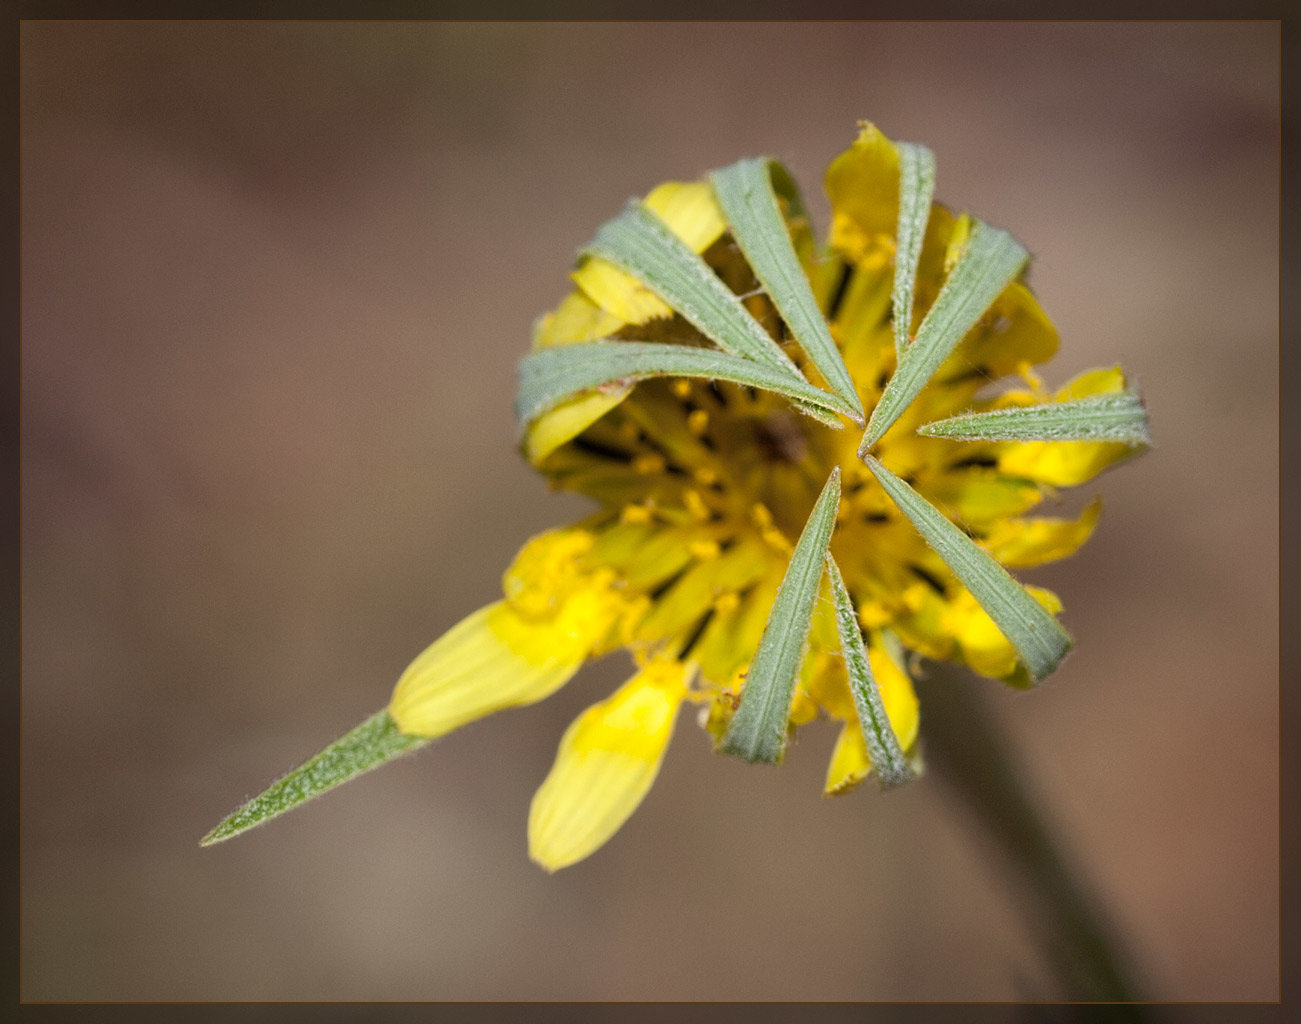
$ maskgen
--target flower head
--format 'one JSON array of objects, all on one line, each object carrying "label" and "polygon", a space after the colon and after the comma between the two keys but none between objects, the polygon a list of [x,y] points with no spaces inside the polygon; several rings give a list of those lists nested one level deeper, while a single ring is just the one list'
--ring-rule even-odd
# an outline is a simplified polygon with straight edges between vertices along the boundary
[{"label": "flower head", "polygon": [[1142,408],[1118,368],[1089,371],[1049,394],[1032,368],[1057,352],[1058,336],[1024,281],[1025,252],[1009,236],[931,202],[934,162],[922,147],[895,144],[867,124],[851,147],[831,164],[825,179],[833,216],[828,244],[818,245],[793,183],[777,163],[746,160],[703,181],[661,184],[600,231],[579,258],[572,292],[538,321],[518,400],[525,454],[554,487],[586,494],[597,502],[588,518],[529,540],[504,575],[502,599],[468,616],[420,655],[400,678],[387,711],[388,740],[402,750],[495,711],[541,700],[562,686],[590,659],[624,647],[636,667],[614,695],[586,710],[563,735],[554,766],[534,798],[529,820],[530,856],[552,871],[590,855],[626,821],[653,784],[682,704],[692,704],[720,750],[754,761],[779,761],[789,734],[820,716],[840,723],[825,792],[846,793],[874,771],[887,785],[908,778],[920,726],[907,653],[964,663],[980,674],[1027,686],[1051,671],[1069,647],[1056,594],[1016,584],[1005,571],[1066,557],[1088,539],[1100,514],[1096,499],[1075,519],[1038,515],[1039,505],[1140,449],[1146,438]]}]

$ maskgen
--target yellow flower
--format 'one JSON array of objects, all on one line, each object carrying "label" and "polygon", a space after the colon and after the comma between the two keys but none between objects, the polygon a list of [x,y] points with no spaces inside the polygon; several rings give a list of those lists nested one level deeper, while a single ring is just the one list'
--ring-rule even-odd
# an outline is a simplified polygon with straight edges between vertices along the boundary
[{"label": "yellow flower", "polygon": [[[856,453],[859,435],[808,417],[781,395],[719,380],[661,377],[581,392],[534,418],[523,437],[524,453],[555,487],[590,495],[598,509],[583,521],[529,540],[505,575],[502,600],[472,614],[422,653],[399,680],[387,712],[403,735],[432,738],[494,711],[543,699],[564,684],[588,659],[625,647],[637,669],[620,691],[585,711],[563,736],[554,766],[534,799],[529,821],[530,856],[551,871],[592,854],[625,822],[652,786],[682,703],[699,704],[704,728],[721,738],[732,716],[795,545],[832,469],[839,466],[843,483],[830,546],[866,636],[870,667],[900,747],[910,751],[918,735],[918,705],[905,665],[905,648],[1013,682],[1022,680],[1017,652],[974,598],[898,509]],[[1057,333],[1022,280],[1010,282],[871,452],[1005,566],[1032,566],[1069,555],[1090,536],[1100,510],[1095,502],[1076,520],[1029,515],[1056,488],[1078,485],[1136,449],[1113,441],[960,441],[917,434],[918,426],[972,411],[1019,407],[1124,391],[1120,370],[1092,371],[1049,398],[1031,368],[1056,353]],[[792,243],[865,410],[872,411],[898,361],[890,316],[901,173],[898,149],[874,128],[866,125],[853,145],[832,163],[825,178],[833,213],[828,248],[819,247],[797,202],[781,199]],[[535,325],[535,350],[612,338],[711,348],[709,340],[655,290],[602,258],[587,254],[573,275],[575,290]],[[706,181],[660,185],[643,202],[665,226],[706,263],[811,381],[821,382],[734,241],[712,185]],[[843,723],[827,775],[826,792],[845,793],[863,780],[873,767],[855,709],[830,599],[824,593],[816,607],[790,713],[791,729],[822,714]],[[971,233],[972,221],[935,205],[918,262],[912,332],[922,320]],[[1010,374],[1030,389],[987,398],[990,382]],[[1062,605],[1053,593],[1032,588],[1033,597],[1054,614]]]}]

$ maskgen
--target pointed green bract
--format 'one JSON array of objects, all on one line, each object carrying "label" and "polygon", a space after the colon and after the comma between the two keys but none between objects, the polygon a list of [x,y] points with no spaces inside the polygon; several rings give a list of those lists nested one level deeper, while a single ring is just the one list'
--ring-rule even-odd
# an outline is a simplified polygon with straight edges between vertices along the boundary
[{"label": "pointed green bract", "polygon": [[848,414],[839,398],[812,385],[804,379],[737,356],[705,348],[635,341],[595,341],[542,349],[529,354],[520,363],[515,415],[523,426],[561,401],[577,393],[624,382],[662,376],[677,376],[721,380],[771,391],[795,400],[799,410],[835,427],[840,425],[834,414]]},{"label": "pointed green bract", "polygon": [[201,840],[201,845],[207,846],[226,840],[282,814],[338,785],[431,742],[425,738],[402,734],[385,709],[375,714],[231,814]]},{"label": "pointed green bract", "polygon": [[636,200],[631,200],[620,215],[603,225],[583,252],[601,257],[637,279],[725,351],[782,371],[796,380],[805,380],[777,343],[747,311],[738,296],[728,289],[705,261],[671,231],[655,213]]},{"label": "pointed green bract", "polygon": [[796,340],[834,392],[856,409],[855,422],[863,423],[862,407],[853,380],[831,335],[794,248],[774,190],[767,157],[741,161],[712,173],[711,180],[719,203],[734,237],[757,277]]},{"label": "pointed green bract", "polygon": [[930,212],[936,176],[935,155],[926,147],[909,143],[898,143],[900,170],[900,189],[896,252],[892,294],[894,337],[897,360],[901,361],[909,343],[917,271]]},{"label": "pointed green bract", "polygon": [[882,787],[893,787],[909,781],[913,776],[887,713],[877,684],[872,673],[860,626],[853,604],[835,560],[828,551],[825,558],[837,625],[851,690],[860,725],[874,773]]},{"label": "pointed green bract", "polygon": [[1010,234],[976,221],[965,250],[954,266],[885,389],[869,420],[859,451],[860,459],[882,437],[931,379],[938,368],[1004,289],[1018,274],[1029,256],[1026,251]]},{"label": "pointed green bract", "polygon": [[961,415],[927,424],[918,429],[918,434],[962,440],[1073,441],[1108,441],[1136,446],[1150,444],[1146,411],[1139,396],[1128,391],[1031,406],[1015,407]]},{"label": "pointed green bract", "polygon": [[1054,670],[1071,647],[1070,637],[1053,616],[986,552],[906,483],[869,455],[864,461],[888,495],[965,586],[1017,651],[1032,681],[1038,682]]},{"label": "pointed green bract", "polygon": [[796,677],[801,663],[830,538],[833,531],[840,494],[840,468],[834,468],[795,547],[746,678],[739,705],[717,750],[747,761],[774,764],[780,761],[784,751],[790,710]]}]

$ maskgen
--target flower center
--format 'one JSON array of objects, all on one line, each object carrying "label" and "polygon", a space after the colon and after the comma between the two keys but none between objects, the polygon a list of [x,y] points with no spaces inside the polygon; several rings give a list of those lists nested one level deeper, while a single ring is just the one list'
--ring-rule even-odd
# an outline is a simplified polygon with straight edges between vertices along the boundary
[{"label": "flower center", "polygon": [[[556,487],[588,494],[603,506],[585,525],[597,537],[589,564],[612,568],[629,598],[646,601],[649,611],[621,643],[698,662],[701,682],[719,693],[731,689],[754,651],[790,556],[833,466],[843,469],[842,496],[830,545],[867,629],[935,613],[949,586],[949,573],[891,502],[856,454],[859,431],[829,427],[805,415],[780,395],[731,383],[683,378],[656,378],[640,382],[624,400],[538,464]],[[869,412],[878,400],[895,358],[888,317],[889,277],[879,268],[863,269],[846,262],[827,308],[828,323]],[[943,501],[961,490],[956,442],[915,436],[914,416],[939,417],[969,404],[981,379],[928,388],[874,450],[909,482]],[[806,375],[811,369],[766,296],[753,291],[754,282],[734,251],[721,243],[711,250],[716,269]],[[622,328],[615,338],[710,345],[680,314]]]},{"label": "flower center", "polygon": [[786,410],[775,410],[765,418],[753,424],[754,442],[764,457],[773,462],[782,462],[797,466],[807,451],[806,437],[794,413]]}]

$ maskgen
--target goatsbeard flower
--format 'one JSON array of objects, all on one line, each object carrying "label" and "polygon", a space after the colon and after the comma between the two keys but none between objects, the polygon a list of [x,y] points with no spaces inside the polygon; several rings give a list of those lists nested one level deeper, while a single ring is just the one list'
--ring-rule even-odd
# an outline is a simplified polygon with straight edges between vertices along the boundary
[{"label": "goatsbeard flower", "polygon": [[[530,856],[551,871],[591,855],[628,819],[653,784],[683,704],[690,704],[720,750],[754,761],[778,761],[793,730],[822,716],[840,724],[824,791],[845,794],[874,772],[888,785],[907,779],[918,764],[919,709],[908,671],[918,656],[961,662],[980,674],[1024,687],[1052,671],[1071,643],[1055,620],[1062,603],[1050,590],[1016,585],[1005,571],[1064,558],[1087,540],[1100,516],[1096,499],[1074,518],[1038,515],[1040,506],[1143,447],[1144,415],[1119,368],[1093,369],[1050,394],[1032,368],[1056,354],[1058,335],[1024,281],[1025,253],[1009,236],[931,202],[931,155],[866,126],[826,174],[833,221],[826,246],[817,244],[795,188],[779,165],[749,160],[700,181],[662,184],[601,230],[580,256],[571,293],[537,323],[517,402],[526,457],[556,487],[590,496],[598,505],[588,518],[529,540],[504,575],[502,599],[471,614],[425,650],[400,677],[388,708],[299,771],[299,788],[254,812],[244,807],[209,837],[223,839],[377,762],[496,711],[539,701],[563,686],[588,661],[623,647],[636,668],[615,694],[585,710],[562,737],[554,765],[533,800],[528,826]],[[330,777],[331,752],[352,751]]]}]

